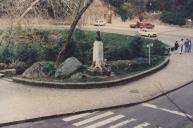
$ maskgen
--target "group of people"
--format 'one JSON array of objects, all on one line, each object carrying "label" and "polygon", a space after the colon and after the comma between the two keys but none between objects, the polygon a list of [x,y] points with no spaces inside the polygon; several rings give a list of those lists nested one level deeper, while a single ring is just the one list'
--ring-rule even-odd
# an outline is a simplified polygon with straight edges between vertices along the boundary
[{"label": "group of people", "polygon": [[192,48],[192,43],[191,39],[187,39],[189,38],[185,39],[181,39],[178,43],[178,41],[175,42],[174,47],[175,51],[178,51],[179,48],[179,53],[182,54],[183,52],[188,53],[190,53]]}]

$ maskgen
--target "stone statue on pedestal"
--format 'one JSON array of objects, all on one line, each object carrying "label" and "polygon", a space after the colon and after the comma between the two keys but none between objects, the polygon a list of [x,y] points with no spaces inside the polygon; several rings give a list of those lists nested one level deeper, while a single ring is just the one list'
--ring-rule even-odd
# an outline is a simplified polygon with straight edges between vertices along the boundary
[{"label": "stone statue on pedestal", "polygon": [[104,65],[104,61],[103,50],[103,43],[100,35],[100,31],[95,32],[97,33],[96,39],[94,43],[93,50],[93,62],[92,67],[95,69],[99,69],[101,72]]},{"label": "stone statue on pedestal", "polygon": [[93,64],[92,62],[91,70],[90,71],[97,74],[104,75],[110,75],[111,71],[110,66],[107,65],[105,60],[104,59],[104,51],[102,39],[100,33],[100,31],[97,31],[96,34],[97,34],[96,39],[94,42],[93,47]]}]

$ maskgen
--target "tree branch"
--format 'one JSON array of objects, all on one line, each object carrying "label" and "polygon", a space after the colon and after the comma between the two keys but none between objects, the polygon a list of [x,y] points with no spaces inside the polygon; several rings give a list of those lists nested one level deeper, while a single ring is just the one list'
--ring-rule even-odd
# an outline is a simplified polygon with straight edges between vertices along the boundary
[{"label": "tree branch", "polygon": [[76,27],[76,26],[81,18],[81,17],[91,4],[92,4],[93,0],[89,0],[87,4],[81,9],[79,13],[78,12],[72,24],[71,25],[68,35],[63,47],[62,48],[58,55],[55,66],[58,67],[60,63],[64,61],[66,58],[64,57],[68,57],[64,55],[68,54],[66,52],[66,50],[71,40],[73,34]]},{"label": "tree branch", "polygon": [[34,6],[41,0],[35,0],[35,1],[31,3],[31,4],[26,10],[19,18],[16,22],[17,23],[19,23],[25,16],[31,9],[32,11],[33,6]]}]

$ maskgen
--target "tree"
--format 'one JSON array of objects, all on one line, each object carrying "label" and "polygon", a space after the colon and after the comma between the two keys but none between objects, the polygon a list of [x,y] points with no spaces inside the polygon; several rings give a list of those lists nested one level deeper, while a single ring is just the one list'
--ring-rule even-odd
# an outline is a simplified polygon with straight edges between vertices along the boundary
[{"label": "tree", "polygon": [[136,16],[140,19],[138,20],[143,20],[142,14],[145,10],[146,9],[146,5],[147,1],[145,0],[109,0],[109,3],[116,8],[115,9],[115,10],[117,14],[121,16],[122,20],[125,21],[129,18],[133,18],[133,16]]},{"label": "tree", "polygon": [[[72,36],[76,27],[76,26],[81,18],[81,17],[91,4],[92,4],[93,0],[89,0],[86,4],[82,9],[79,10],[81,11],[78,10],[76,15],[74,19],[72,24],[71,25],[68,35],[62,48],[58,55],[55,66],[58,67],[61,62],[65,60],[67,56],[66,54],[68,54],[66,51],[71,41]],[[79,6],[81,5],[80,3]]]}]

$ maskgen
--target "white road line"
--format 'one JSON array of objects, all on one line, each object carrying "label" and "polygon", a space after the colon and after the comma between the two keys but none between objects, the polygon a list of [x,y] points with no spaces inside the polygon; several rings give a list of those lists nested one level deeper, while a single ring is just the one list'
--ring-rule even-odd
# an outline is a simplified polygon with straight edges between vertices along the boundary
[{"label": "white road line", "polygon": [[142,128],[146,127],[150,125],[151,124],[145,122],[142,124],[140,124],[132,128]]},{"label": "white road line", "polygon": [[66,121],[66,122],[75,120],[86,116],[90,115],[94,113],[97,113],[95,112],[91,113],[85,113],[72,116],[62,119],[62,120]]},{"label": "white road line", "polygon": [[105,125],[120,119],[126,116],[122,115],[118,115],[113,117],[112,117],[103,121],[99,122],[96,123],[86,127],[84,128],[97,128]]},{"label": "white road line", "polygon": [[132,118],[129,120],[127,120],[117,124],[109,127],[110,128],[118,128],[123,126],[127,124],[132,122],[137,121],[136,119]]},{"label": "white road line", "polygon": [[102,114],[101,114],[87,119],[73,124],[75,126],[79,126],[92,122],[97,120],[111,115],[115,113],[111,112],[107,112]]},{"label": "white road line", "polygon": [[[171,110],[163,108],[160,107],[152,104],[144,103],[143,102],[142,106],[151,108],[160,110],[174,114],[179,115],[185,117],[186,117],[186,115],[184,113],[173,110]],[[187,114],[187,116],[190,116],[188,117],[192,118],[192,116]]]}]

